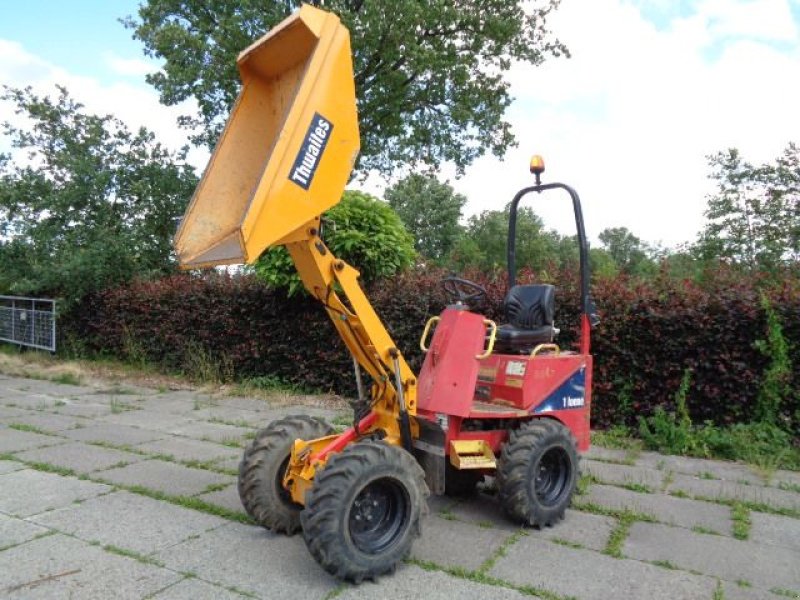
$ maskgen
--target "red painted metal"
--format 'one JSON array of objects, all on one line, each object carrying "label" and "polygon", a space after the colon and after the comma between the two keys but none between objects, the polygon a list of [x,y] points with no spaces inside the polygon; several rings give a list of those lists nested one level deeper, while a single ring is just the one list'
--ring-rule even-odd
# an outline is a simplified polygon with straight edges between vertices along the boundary
[{"label": "red painted metal", "polygon": [[586,355],[590,353],[591,324],[588,315],[584,313],[581,317],[580,353]]},{"label": "red painted metal", "polygon": [[[357,438],[355,427],[350,427],[335,439],[333,440],[319,452],[311,457],[311,464],[316,461],[323,460],[331,453],[339,452],[350,443]],[[358,430],[362,431],[366,430],[374,424],[379,416],[373,411],[359,421]]]},{"label": "red painted metal", "polygon": [[449,307],[441,313],[441,319],[437,325],[419,376],[418,396],[417,403],[418,409],[458,416],[467,416],[471,411],[479,365],[476,356],[483,353],[486,333],[483,316],[459,308]]}]

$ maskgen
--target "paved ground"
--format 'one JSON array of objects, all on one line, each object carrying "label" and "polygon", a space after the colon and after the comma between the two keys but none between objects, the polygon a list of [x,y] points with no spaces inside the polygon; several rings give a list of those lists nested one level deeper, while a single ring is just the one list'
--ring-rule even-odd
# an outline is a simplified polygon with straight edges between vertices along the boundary
[{"label": "paved ground", "polygon": [[235,489],[235,471],[241,447],[257,428],[282,415],[303,412],[336,420],[336,412],[308,407],[272,408],[259,399],[211,398],[198,393],[119,388],[99,389],[0,376],[0,598],[215,598],[488,598],[513,599],[526,597],[598,599],[800,599],[800,473],[775,472],[767,482],[744,465],[647,454],[635,455],[597,448],[584,460],[580,494],[563,522],[549,530],[519,530],[502,517],[490,493],[464,500],[434,499],[411,559],[393,576],[359,586],[341,585],[322,571],[308,554],[301,537],[277,536],[246,522]]}]

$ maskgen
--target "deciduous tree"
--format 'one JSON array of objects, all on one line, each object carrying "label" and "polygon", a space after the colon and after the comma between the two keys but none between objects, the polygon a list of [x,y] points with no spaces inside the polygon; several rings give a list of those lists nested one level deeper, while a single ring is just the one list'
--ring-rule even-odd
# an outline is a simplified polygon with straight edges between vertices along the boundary
[{"label": "deciduous tree", "polygon": [[86,293],[140,275],[167,272],[173,268],[171,243],[176,217],[181,215],[197,181],[193,168],[185,163],[183,152],[173,153],[157,142],[152,133],[144,129],[133,132],[114,117],[91,115],[61,87],[57,98],[39,97],[29,89],[6,89],[0,99],[13,104],[20,118],[3,124],[3,131],[17,151],[13,162],[8,157],[0,163],[0,237],[6,238],[0,249],[0,266],[4,272],[2,283],[6,290],[21,293],[52,293],[75,299]]},{"label": "deciduous tree", "polygon": [[[506,73],[514,60],[538,65],[549,56],[563,55],[567,50],[547,29],[547,16],[557,7],[559,0],[468,0],[452,2],[329,0],[324,8],[338,14],[351,33],[362,142],[360,169],[390,172],[395,165],[421,163],[432,166],[451,160],[460,170],[488,151],[500,157],[516,142],[504,114],[511,101]],[[150,56],[165,60],[163,69],[147,77],[161,95],[161,101],[170,106],[191,98],[197,101],[200,117],[185,116],[182,123],[195,128],[197,139],[213,146],[240,87],[235,64],[236,55],[300,5],[296,0],[144,0],[136,16],[124,20]]]}]

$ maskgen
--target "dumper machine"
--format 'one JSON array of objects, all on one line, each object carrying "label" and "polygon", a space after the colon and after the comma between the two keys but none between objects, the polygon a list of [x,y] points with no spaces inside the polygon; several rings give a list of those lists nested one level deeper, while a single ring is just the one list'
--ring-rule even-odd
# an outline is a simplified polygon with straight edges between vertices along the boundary
[{"label": "dumper machine", "polygon": [[[511,200],[508,239],[508,292],[504,302],[507,324],[498,325],[477,312],[487,293],[478,283],[452,277],[442,282],[453,302],[424,326],[420,344],[426,356],[419,377],[412,371],[359,285],[359,271],[331,253],[320,235],[320,216],[339,201],[360,149],[349,33],[334,14],[306,5],[239,54],[237,62],[243,88],[176,235],[175,248],[183,269],[254,262],[268,247],[285,246],[308,293],[321,303],[357,364],[371,379],[367,408],[345,432],[336,434],[325,421],[304,415],[281,418],[261,430],[246,449],[240,464],[238,489],[247,514],[269,530],[290,534],[301,530],[309,551],[324,569],[342,579],[356,582],[390,572],[408,553],[419,532],[429,495],[471,490],[486,474],[495,477],[498,501],[511,519],[527,526],[550,526],[562,519],[576,487],[578,452],[588,450],[592,368],[589,339],[595,311],[589,294],[588,253],[578,194],[567,185],[539,181],[545,165],[536,156],[530,165],[537,183],[523,189]],[[581,332],[577,351],[564,351],[555,344],[554,285],[516,285],[515,262],[515,229],[518,203],[528,193],[565,190],[573,202],[580,256]]]}]

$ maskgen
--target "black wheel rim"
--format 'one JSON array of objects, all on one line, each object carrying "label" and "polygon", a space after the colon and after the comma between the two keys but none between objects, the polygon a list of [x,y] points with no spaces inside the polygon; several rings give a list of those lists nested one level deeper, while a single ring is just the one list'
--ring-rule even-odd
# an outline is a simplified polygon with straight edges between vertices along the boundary
[{"label": "black wheel rim", "polygon": [[372,554],[382,552],[393,544],[403,533],[409,522],[410,502],[405,488],[396,480],[385,478],[371,482],[359,492],[351,507],[348,521],[350,536],[354,544],[360,551]]},{"label": "black wheel rim", "polygon": [[557,504],[561,499],[568,486],[571,474],[570,460],[566,450],[560,447],[553,447],[544,452],[536,466],[534,489],[537,499],[542,505],[549,506]]}]

